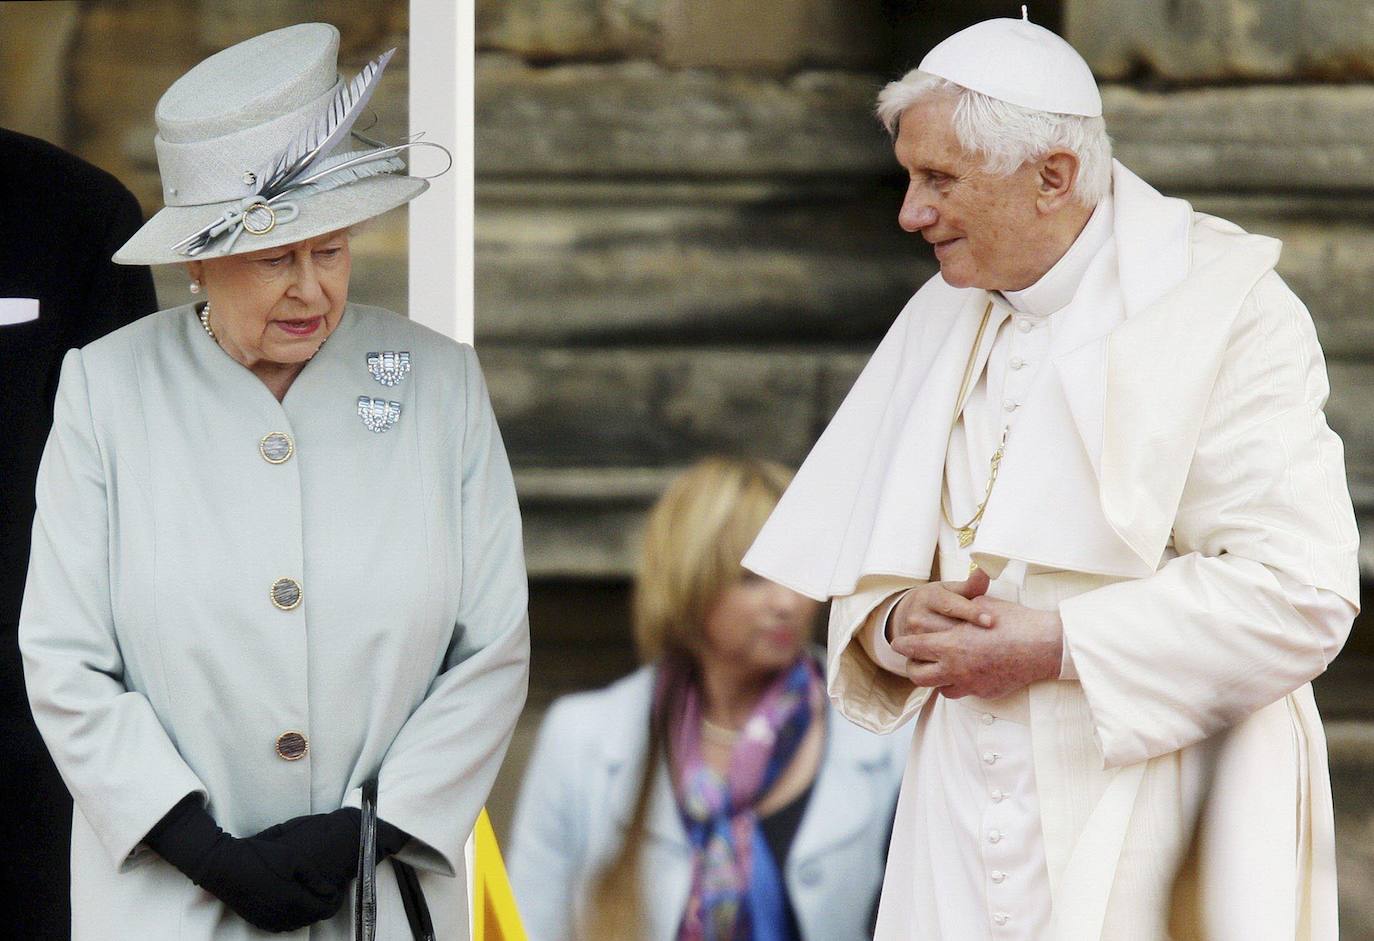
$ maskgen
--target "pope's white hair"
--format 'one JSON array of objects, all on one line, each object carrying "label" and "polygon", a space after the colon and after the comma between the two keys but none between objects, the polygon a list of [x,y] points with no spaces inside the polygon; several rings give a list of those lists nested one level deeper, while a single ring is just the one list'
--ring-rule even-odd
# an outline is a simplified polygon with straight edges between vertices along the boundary
[{"label": "pope's white hair", "polygon": [[966,151],[983,155],[987,172],[1005,177],[1028,162],[1056,149],[1068,150],[1078,156],[1079,168],[1073,192],[1078,202],[1091,208],[1110,193],[1112,150],[1103,119],[1035,110],[1008,103],[958,85],[940,77],[916,69],[885,86],[878,96],[877,115],[891,135],[896,135],[901,114],[912,105],[931,95],[943,95],[956,99],[952,119],[955,136]]}]

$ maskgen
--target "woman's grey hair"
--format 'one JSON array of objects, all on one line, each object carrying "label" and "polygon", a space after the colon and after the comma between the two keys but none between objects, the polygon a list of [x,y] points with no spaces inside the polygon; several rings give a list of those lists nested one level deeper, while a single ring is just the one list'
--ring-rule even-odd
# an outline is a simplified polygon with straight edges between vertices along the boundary
[{"label": "woman's grey hair", "polygon": [[1091,209],[1110,193],[1112,150],[1103,119],[1039,111],[1004,102],[917,69],[886,85],[879,94],[876,113],[890,134],[895,136],[902,112],[929,95],[944,95],[956,99],[952,120],[957,139],[966,151],[983,155],[987,172],[1007,176],[1028,162],[1056,149],[1068,150],[1078,156],[1079,169],[1073,193],[1077,201]]}]

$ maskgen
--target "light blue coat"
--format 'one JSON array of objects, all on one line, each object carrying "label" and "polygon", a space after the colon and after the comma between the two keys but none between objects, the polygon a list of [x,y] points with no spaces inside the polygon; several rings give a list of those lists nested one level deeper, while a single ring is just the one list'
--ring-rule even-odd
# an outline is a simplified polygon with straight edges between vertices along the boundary
[{"label": "light blue coat", "polygon": [[[33,714],[75,799],[72,855],[73,941],[246,941],[271,937],[339,941],[352,937],[349,906],[329,922],[285,936],[257,932],[139,842],[184,794],[201,794],[220,826],[240,837],[291,817],[356,804],[360,783],[380,772],[379,813],[414,837],[402,858],[418,866],[442,939],[467,937],[464,843],[498,770],[526,693],[528,655],[527,596],[518,511],[510,472],[473,350],[386,311],[349,304],[338,327],[279,403],[264,384],[209,339],[189,306],[159,312],[67,356],[62,369],[53,428],[40,469],[32,557],[19,632]],[[385,389],[367,372],[367,353],[409,350],[413,369],[398,385]],[[400,402],[400,420],[384,433],[368,431],[357,413],[360,394]],[[409,937],[388,865],[381,892],[380,939]],[[268,588],[283,576],[299,581],[304,600],[290,611],[272,605]],[[269,432],[290,434],[296,451],[282,464],[268,463],[258,448]],[[279,758],[275,741],[291,730],[305,733],[310,747],[301,761]]]},{"label": "light blue coat", "polygon": [[[646,746],[654,670],[646,667],[604,689],[556,700],[543,722],[519,798],[508,856],[513,890],[531,941],[563,941],[576,937],[595,878],[620,849],[640,784]],[[828,709],[824,756],[801,822],[784,865],[784,877],[805,941],[857,941],[871,937],[869,928],[884,870],[886,849],[909,738],[905,735],[878,736],[859,729]],[[643,941],[673,941],[690,893],[692,853],[663,764],[656,773],[640,869],[642,908],[650,923]]]}]

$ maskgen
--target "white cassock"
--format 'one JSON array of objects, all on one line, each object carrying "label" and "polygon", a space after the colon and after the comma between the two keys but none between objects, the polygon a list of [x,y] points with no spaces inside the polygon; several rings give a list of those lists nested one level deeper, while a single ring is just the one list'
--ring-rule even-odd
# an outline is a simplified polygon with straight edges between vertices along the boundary
[{"label": "white cassock", "polygon": [[[1327,382],[1309,316],[1272,270],[1279,247],[1160,195],[1116,164],[1113,198],[1100,205],[1067,255],[1035,286],[1005,296],[952,288],[933,278],[898,320],[744,562],[749,568],[815,597],[831,597],[830,692],[846,716],[881,732],[917,717],[879,916],[879,940],[1141,939],[1176,938],[1335,939],[1334,849],[1324,742],[1308,684],[1340,650],[1357,603],[1356,537],[1338,441],[1321,418]],[[903,590],[929,579],[963,579],[975,561],[995,577],[989,594],[1036,608],[1060,610],[1067,638],[1063,675],[998,701],[951,700],[911,687],[882,630]],[[971,517],[987,486],[989,460],[1006,430],[1006,456],[976,540],[962,549],[936,498],[957,525]],[[991,303],[989,322],[975,359],[975,381],[961,409],[955,401],[980,319]]]}]

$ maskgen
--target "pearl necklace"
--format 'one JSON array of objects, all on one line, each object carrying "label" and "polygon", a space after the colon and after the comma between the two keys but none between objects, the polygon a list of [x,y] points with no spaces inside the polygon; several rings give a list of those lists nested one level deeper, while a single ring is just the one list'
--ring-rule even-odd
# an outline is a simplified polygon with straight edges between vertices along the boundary
[{"label": "pearl necklace", "polygon": [[209,323],[210,307],[208,300],[198,315],[201,324],[207,335],[218,344],[217,338]]}]

